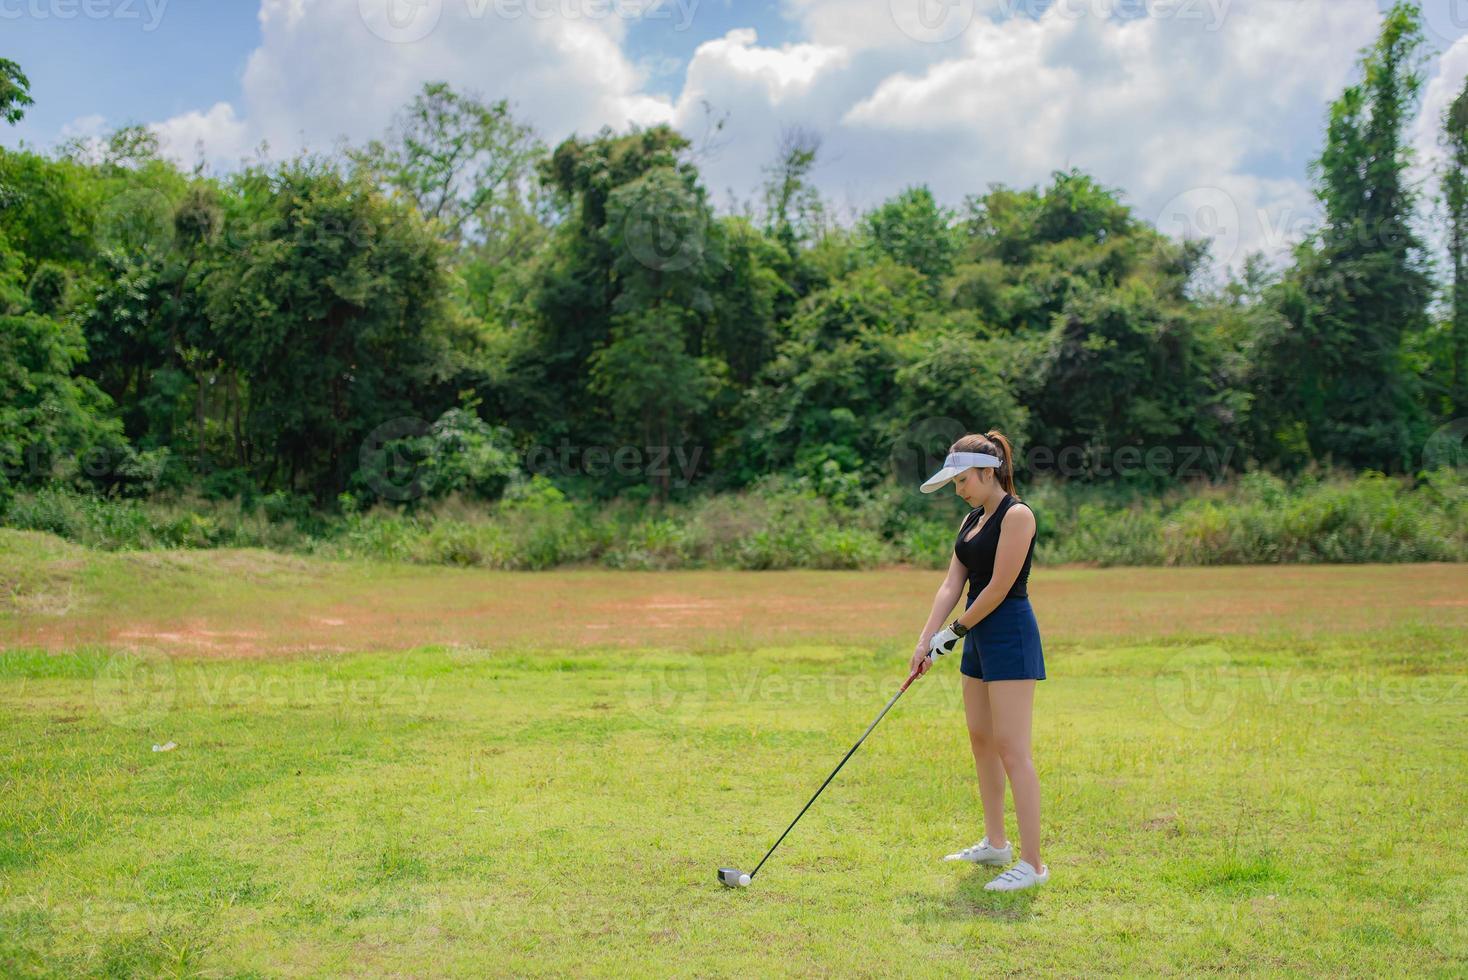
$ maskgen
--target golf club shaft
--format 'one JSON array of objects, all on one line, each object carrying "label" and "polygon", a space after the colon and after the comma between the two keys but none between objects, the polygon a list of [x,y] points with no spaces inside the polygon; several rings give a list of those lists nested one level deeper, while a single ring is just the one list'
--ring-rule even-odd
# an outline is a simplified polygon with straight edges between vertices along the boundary
[{"label": "golf club shaft", "polygon": [[916,678],[920,676],[918,671],[913,671],[902,685],[842,759],[805,806],[772,846],[750,875],[751,881],[765,862],[822,792],[875,727],[881,719]]}]

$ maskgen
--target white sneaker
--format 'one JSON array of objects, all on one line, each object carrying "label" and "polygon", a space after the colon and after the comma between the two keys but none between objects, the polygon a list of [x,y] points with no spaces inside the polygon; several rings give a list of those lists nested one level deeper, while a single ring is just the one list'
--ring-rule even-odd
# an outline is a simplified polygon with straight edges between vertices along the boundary
[{"label": "white sneaker", "polygon": [[986,835],[979,843],[963,849],[955,853],[945,856],[944,861],[964,861],[974,863],[990,865],[1003,865],[1009,863],[1012,859],[1012,843],[1006,845],[1002,848],[995,848],[990,845]]},{"label": "white sneaker", "polygon": [[1045,883],[1049,879],[1048,865],[1044,865],[1039,872],[1025,860],[1021,859],[1017,864],[986,884],[984,889],[994,891],[1005,891],[1022,889]]}]

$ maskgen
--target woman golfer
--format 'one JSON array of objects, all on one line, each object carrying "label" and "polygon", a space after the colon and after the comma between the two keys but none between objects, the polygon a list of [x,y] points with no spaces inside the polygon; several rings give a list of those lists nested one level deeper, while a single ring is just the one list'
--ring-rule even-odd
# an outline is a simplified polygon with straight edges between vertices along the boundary
[{"label": "woman golfer", "polygon": [[[947,574],[938,591],[912,657],[910,670],[926,673],[936,656],[949,653],[962,637],[961,673],[966,720],[977,770],[986,834],[978,843],[947,856],[945,860],[1002,866],[1013,860],[1012,846],[1005,839],[1004,805],[1006,772],[1013,789],[1022,860],[985,885],[988,890],[1017,890],[1047,882],[1049,870],[1040,859],[1040,789],[1031,754],[1031,723],[1035,682],[1046,678],[1037,621],[1026,592],[1036,532],[1035,515],[1014,493],[1011,445],[998,430],[966,435],[953,444],[942,468],[921,486],[930,494],[951,481],[957,494],[974,509],[962,520]],[[946,628],[937,629],[953,608],[967,578],[966,610]]]}]

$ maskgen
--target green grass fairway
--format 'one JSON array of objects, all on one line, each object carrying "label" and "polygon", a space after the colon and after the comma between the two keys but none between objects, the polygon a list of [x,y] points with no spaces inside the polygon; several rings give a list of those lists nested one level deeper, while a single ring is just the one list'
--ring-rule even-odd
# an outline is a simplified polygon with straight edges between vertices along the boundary
[{"label": "green grass fairway", "polygon": [[[1149,592],[1146,633],[1073,621],[1061,592],[1127,602],[1130,570],[1037,570],[1030,588],[1046,636],[1049,679],[1038,685],[1035,731],[1050,884],[1006,897],[981,888],[998,870],[942,864],[941,855],[982,836],[976,783],[963,727],[956,658],[948,658],[901,699],[747,890],[724,890],[714,879],[720,864],[750,870],[899,684],[928,599],[908,600],[902,638],[846,639],[863,609],[838,598],[853,591],[883,594],[896,572],[726,576],[725,589],[771,590],[841,625],[841,642],[812,639],[812,621],[782,641],[774,623],[705,643],[600,644],[581,634],[577,610],[615,606],[630,580],[606,573],[522,576],[545,590],[542,637],[494,643],[492,629],[425,645],[340,652],[183,651],[155,643],[56,643],[70,618],[126,617],[129,581],[154,633],[172,602],[181,621],[233,594],[232,628],[271,636],[286,603],[305,622],[317,581],[330,604],[373,603],[369,583],[380,578],[382,608],[399,603],[390,569],[256,558],[247,575],[239,553],[188,557],[187,575],[123,575],[128,556],[93,556],[36,535],[0,535],[4,651],[0,658],[0,976],[593,976],[1182,975],[1463,976],[1468,969],[1468,606],[1468,575],[1457,565],[1323,569],[1303,587],[1300,568],[1187,569],[1203,603],[1213,581],[1247,621],[1252,586],[1262,608],[1277,576],[1312,628],[1291,633],[1286,610],[1268,608],[1269,629],[1217,628],[1168,629]],[[425,602],[488,581],[457,570],[413,569]],[[1334,630],[1308,607],[1311,587],[1322,605],[1369,609],[1370,627],[1347,615]],[[1424,582],[1421,603],[1379,600],[1405,578]],[[898,590],[929,597],[939,574]],[[294,599],[265,600],[278,574]]]}]

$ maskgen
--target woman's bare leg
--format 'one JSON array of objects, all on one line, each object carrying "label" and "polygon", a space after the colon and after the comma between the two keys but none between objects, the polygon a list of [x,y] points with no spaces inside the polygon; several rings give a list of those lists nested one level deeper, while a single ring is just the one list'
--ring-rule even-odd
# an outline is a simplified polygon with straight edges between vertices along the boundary
[{"label": "woman's bare leg", "polygon": [[966,719],[979,782],[985,828],[990,845],[1001,849],[1007,843],[1004,820],[1005,790],[1005,777],[992,722],[989,699],[984,681],[961,674]]},{"label": "woman's bare leg", "polygon": [[1031,726],[1035,679],[985,682],[989,703],[997,752],[1012,788],[1021,846],[1021,857],[1038,871],[1043,870],[1040,857],[1040,787],[1031,752]]}]

